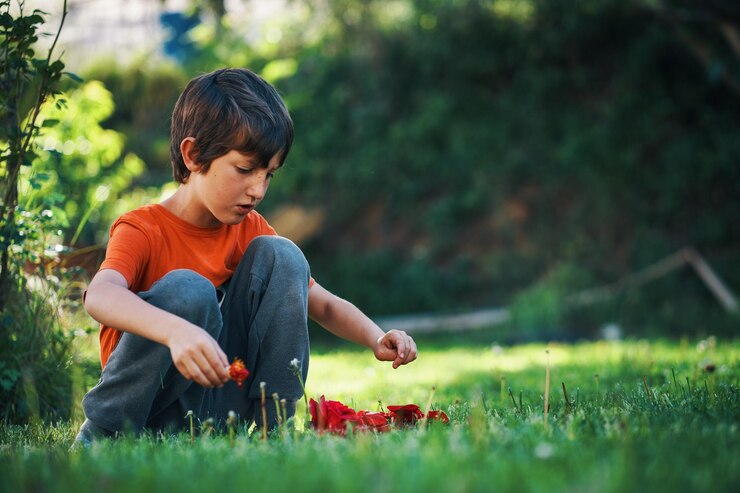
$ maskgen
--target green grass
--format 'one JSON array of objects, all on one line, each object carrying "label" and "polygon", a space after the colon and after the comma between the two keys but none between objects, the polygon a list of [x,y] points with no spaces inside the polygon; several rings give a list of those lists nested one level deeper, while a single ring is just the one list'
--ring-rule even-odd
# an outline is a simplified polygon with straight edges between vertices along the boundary
[{"label": "green grass", "polygon": [[[434,406],[450,414],[451,425],[436,425],[427,430],[398,430],[385,434],[362,433],[346,438],[305,433],[276,435],[266,443],[240,429],[233,449],[227,436],[201,437],[191,446],[189,435],[121,439],[96,443],[90,450],[68,452],[76,428],[70,423],[2,428],[0,436],[0,491],[109,492],[168,490],[180,492],[227,491],[316,491],[369,492],[450,491],[737,491],[740,487],[740,448],[738,444],[738,366],[740,346],[737,342],[636,341],[548,346],[551,371],[549,426],[544,427],[543,402],[546,357],[544,345],[504,347],[420,342],[421,356],[415,364],[395,370],[362,351],[350,349],[314,350],[307,384],[310,395],[340,400],[358,409],[375,409],[380,399],[384,405],[414,402],[424,407],[434,385]],[[561,383],[566,385],[574,405],[566,409]],[[703,369],[710,361],[717,369],[711,374]],[[501,377],[506,391],[501,399]]]}]

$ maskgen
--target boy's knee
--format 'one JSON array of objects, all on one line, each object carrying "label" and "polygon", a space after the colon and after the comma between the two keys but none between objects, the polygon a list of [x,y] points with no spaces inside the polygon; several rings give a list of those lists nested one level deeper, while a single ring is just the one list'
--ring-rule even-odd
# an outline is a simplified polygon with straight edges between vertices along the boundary
[{"label": "boy's knee", "polygon": [[302,251],[289,239],[277,236],[258,236],[250,242],[249,249],[255,250],[257,254],[268,255],[271,259],[275,267],[283,270],[287,270],[288,274],[307,278],[309,269],[307,261]]},{"label": "boy's knee", "polygon": [[149,290],[139,295],[148,302],[164,310],[189,320],[199,317],[204,311],[214,307],[218,310],[218,302],[215,287],[207,278],[191,270],[185,269],[177,269],[170,272],[153,284]]}]

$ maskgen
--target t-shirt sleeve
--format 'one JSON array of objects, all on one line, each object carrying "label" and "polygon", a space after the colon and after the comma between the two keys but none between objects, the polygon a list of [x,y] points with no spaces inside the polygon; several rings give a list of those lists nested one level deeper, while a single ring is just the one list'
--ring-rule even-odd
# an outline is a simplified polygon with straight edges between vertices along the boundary
[{"label": "t-shirt sleeve", "polygon": [[106,258],[102,263],[100,269],[112,269],[122,274],[130,287],[137,284],[145,270],[150,255],[151,247],[148,237],[142,230],[133,224],[119,219],[111,228],[110,237],[106,252]]}]

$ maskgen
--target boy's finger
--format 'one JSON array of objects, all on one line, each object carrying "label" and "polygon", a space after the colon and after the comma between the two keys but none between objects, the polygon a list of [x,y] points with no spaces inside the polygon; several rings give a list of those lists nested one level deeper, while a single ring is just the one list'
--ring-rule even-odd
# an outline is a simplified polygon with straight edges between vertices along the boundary
[{"label": "boy's finger", "polygon": [[403,361],[406,355],[407,344],[403,337],[402,336],[397,338],[395,345],[397,354],[397,359],[399,359]]},{"label": "boy's finger", "polygon": [[412,338],[410,336],[406,336],[408,337],[407,348],[408,346],[408,353],[406,357],[406,363],[413,361],[417,358],[418,353],[416,345]]},{"label": "boy's finger", "polygon": [[184,364],[186,372],[181,372],[187,379],[197,383],[203,386],[208,386],[207,380],[196,363],[192,361]]},{"label": "boy's finger", "polygon": [[220,363],[225,365],[228,366],[229,364],[228,358],[222,349],[218,344],[218,343],[214,338],[211,342],[218,358]]},{"label": "boy's finger", "polygon": [[176,368],[185,379],[191,381],[193,380],[190,373],[187,368],[186,366],[181,363],[177,362],[179,363],[175,363]]},{"label": "boy's finger", "polygon": [[218,376],[221,380],[221,383],[225,383],[229,379],[228,370],[229,365],[228,360],[225,354],[218,344],[214,341],[214,349],[216,353],[215,358],[217,358],[213,362],[213,368],[215,368]]},{"label": "boy's finger", "polygon": [[221,386],[223,382],[219,376],[217,371],[224,371],[219,365],[214,365],[209,355],[199,354],[195,362],[198,366],[201,374],[205,380],[201,385],[209,387]]}]

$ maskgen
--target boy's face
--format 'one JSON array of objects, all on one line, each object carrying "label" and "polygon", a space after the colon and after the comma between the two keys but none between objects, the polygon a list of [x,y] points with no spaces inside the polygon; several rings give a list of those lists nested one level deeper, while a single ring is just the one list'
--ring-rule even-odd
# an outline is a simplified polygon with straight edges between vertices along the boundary
[{"label": "boy's face", "polygon": [[273,156],[266,169],[252,158],[233,150],[228,153],[213,160],[207,172],[203,173],[198,169],[192,170],[186,184],[194,193],[190,195],[189,212],[190,222],[200,227],[214,227],[224,224],[234,225],[239,223],[259,204],[266,194],[271,179],[280,165],[280,155]]}]

